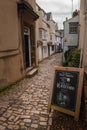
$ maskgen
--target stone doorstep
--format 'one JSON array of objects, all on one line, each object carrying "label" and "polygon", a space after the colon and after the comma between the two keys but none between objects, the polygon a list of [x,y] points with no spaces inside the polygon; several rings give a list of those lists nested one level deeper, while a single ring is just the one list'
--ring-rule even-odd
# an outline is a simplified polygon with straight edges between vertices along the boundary
[{"label": "stone doorstep", "polygon": [[28,72],[26,76],[28,77],[32,77],[33,76],[38,72],[38,68],[33,68],[32,70]]},{"label": "stone doorstep", "polygon": [[33,69],[33,66],[28,68],[26,70],[27,73]]}]

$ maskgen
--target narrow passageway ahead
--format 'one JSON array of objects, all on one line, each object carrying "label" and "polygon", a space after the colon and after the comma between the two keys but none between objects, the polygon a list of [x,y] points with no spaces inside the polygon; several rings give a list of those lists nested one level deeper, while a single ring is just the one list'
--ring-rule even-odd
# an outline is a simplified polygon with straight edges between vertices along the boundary
[{"label": "narrow passageway ahead", "polygon": [[32,78],[31,79],[27,78],[24,79],[20,82],[12,86],[12,88],[6,91],[0,95],[0,130],[47,130],[48,124],[49,126],[48,120],[47,105],[48,107],[49,91],[51,86],[51,82],[53,74],[53,69],[54,65],[60,65],[61,63],[62,54],[60,53],[59,55],[59,53],[52,56],[48,59],[44,60],[40,65],[38,74],[37,74]]}]

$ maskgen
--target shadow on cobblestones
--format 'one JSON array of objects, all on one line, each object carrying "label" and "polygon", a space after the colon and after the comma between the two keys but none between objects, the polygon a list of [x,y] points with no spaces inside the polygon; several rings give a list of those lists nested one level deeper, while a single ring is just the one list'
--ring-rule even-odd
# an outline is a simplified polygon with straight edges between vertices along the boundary
[{"label": "shadow on cobblestones", "polygon": [[79,121],[75,121],[73,116],[72,118],[70,115],[67,115],[63,113],[57,112],[59,111],[54,111],[53,116],[51,117],[53,117],[52,121],[52,125],[50,130],[87,130],[87,123],[85,121],[83,116],[80,116],[80,120]]}]

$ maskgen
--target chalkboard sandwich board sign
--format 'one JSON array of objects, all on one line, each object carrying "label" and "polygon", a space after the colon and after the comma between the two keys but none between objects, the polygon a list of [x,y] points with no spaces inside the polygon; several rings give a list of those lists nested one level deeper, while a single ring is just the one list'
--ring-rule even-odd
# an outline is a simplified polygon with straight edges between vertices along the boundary
[{"label": "chalkboard sandwich board sign", "polygon": [[58,110],[59,111],[70,115],[75,117],[75,120],[78,120],[79,118],[80,106],[81,102],[81,98],[83,83],[83,79],[84,69],[82,68],[65,67],[60,67],[56,66],[54,68],[54,74],[52,86],[51,90],[51,94],[49,104],[49,110],[52,109]]}]

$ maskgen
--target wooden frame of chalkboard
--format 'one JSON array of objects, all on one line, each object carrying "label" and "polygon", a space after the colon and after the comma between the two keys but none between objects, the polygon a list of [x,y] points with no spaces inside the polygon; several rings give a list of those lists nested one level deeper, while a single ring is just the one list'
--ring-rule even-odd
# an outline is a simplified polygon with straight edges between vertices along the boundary
[{"label": "wooden frame of chalkboard", "polygon": [[51,109],[57,110],[64,113],[68,114],[75,117],[73,118],[78,121],[79,117],[80,108],[81,102],[82,89],[83,85],[83,81],[84,69],[82,68],[67,67],[63,67],[55,66],[54,69],[54,74],[52,82],[52,87],[51,89],[48,107],[48,109],[49,113]]}]

